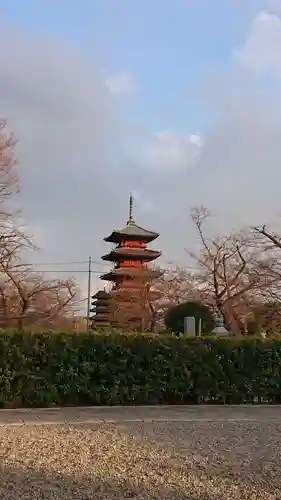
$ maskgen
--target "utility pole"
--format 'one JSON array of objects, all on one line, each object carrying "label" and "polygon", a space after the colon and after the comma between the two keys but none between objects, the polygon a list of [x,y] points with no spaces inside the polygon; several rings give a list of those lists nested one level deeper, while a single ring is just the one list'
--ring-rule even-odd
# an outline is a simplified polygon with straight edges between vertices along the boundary
[{"label": "utility pole", "polygon": [[91,256],[90,255],[88,262],[88,289],[87,308],[87,331],[89,330],[90,316],[91,297],[91,271],[92,273],[91,264],[92,264],[91,260]]}]

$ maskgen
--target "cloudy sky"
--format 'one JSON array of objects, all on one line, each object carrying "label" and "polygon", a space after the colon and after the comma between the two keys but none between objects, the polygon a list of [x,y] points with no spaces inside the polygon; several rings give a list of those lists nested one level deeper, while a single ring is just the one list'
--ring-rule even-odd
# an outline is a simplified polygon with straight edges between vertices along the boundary
[{"label": "cloudy sky", "polygon": [[[163,252],[163,261],[185,263],[185,248],[195,245],[195,235],[189,217],[190,207],[203,204],[214,213],[213,231],[226,231],[249,224],[277,221],[281,213],[281,1],[275,0],[75,0],[0,0],[1,37],[0,54],[0,115],[8,119],[18,138],[18,155],[22,186],[21,201],[27,226],[41,249],[33,262],[50,264],[48,270],[86,271],[86,264],[50,265],[55,262],[86,261],[91,254],[95,278],[103,268],[99,257],[108,250],[102,239],[115,227],[123,226],[127,221],[129,191],[135,192],[135,215],[139,224],[162,234],[156,244]],[[75,273],[85,290],[86,272]]]}]

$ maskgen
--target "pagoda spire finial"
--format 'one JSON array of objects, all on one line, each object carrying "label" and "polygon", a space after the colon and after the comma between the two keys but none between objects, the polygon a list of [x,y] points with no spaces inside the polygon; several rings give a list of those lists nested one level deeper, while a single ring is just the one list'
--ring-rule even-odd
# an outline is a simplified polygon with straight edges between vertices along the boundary
[{"label": "pagoda spire finial", "polygon": [[133,196],[131,191],[129,201],[129,217],[128,224],[135,224],[135,221],[133,217]]}]

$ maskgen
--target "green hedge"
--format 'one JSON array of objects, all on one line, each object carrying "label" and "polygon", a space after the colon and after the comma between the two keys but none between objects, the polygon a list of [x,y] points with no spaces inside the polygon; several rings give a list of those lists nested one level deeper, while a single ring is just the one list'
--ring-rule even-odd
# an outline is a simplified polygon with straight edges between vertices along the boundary
[{"label": "green hedge", "polygon": [[51,333],[34,334],[1,331],[0,336],[0,406],[5,408],[24,407],[46,407],[56,405],[100,405],[151,404],[246,403],[260,402],[281,403],[281,341],[264,341],[256,339],[232,339],[226,340],[177,338],[172,336],[131,335],[127,336],[115,333],[104,335],[97,333],[70,334],[66,333]]}]

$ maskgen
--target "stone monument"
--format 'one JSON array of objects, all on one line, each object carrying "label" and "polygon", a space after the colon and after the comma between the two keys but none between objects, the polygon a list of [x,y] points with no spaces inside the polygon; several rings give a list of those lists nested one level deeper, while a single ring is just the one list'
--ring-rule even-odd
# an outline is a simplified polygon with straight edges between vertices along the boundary
[{"label": "stone monument", "polygon": [[213,335],[220,336],[225,336],[229,335],[229,334],[228,330],[224,327],[224,322],[223,317],[219,310],[216,310],[214,315],[215,327],[212,332]]}]

